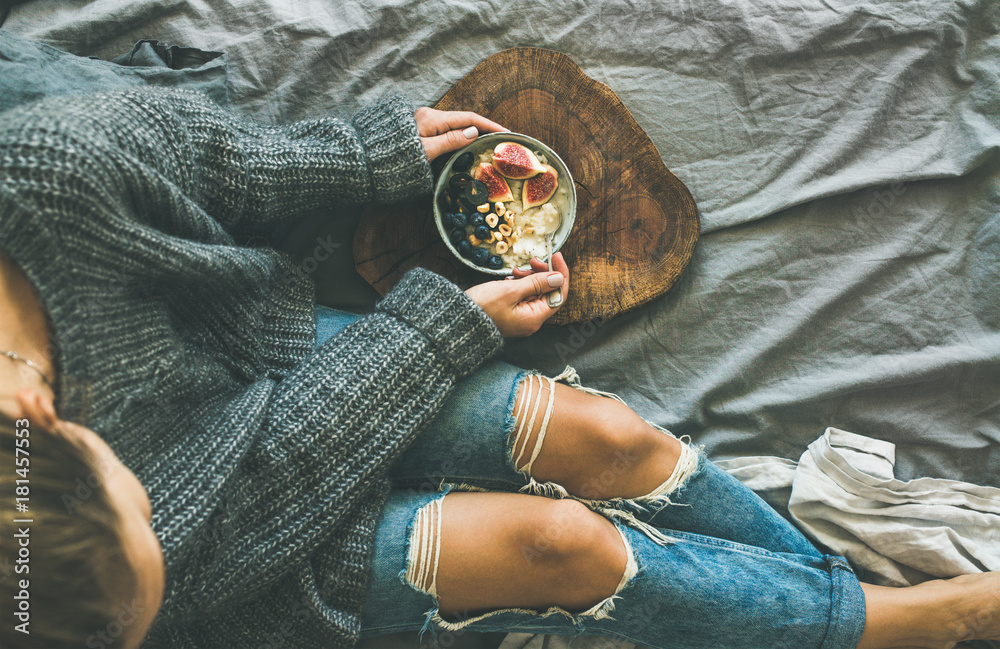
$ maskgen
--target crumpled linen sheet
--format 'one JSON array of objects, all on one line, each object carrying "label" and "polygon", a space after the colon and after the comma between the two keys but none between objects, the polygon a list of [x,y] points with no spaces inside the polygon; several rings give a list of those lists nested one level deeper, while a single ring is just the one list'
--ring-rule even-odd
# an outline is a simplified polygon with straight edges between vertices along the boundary
[{"label": "crumpled linen sheet", "polygon": [[[795,460],[829,426],[888,441],[896,446],[895,477],[904,481],[926,476],[1000,487],[1000,115],[1000,4],[987,0],[900,0],[803,2],[735,0],[673,3],[638,0],[531,2],[260,0],[77,0],[62,3],[34,2],[14,10],[6,28],[63,50],[111,59],[144,37],[228,54],[231,102],[240,112],[268,122],[349,113],[392,87],[408,94],[416,105],[432,104],[480,60],[509,46],[528,45],[561,50],[617,93],[655,143],[666,165],[690,188],[701,212],[702,236],[688,270],[668,294],[641,308],[605,322],[551,329],[507,345],[507,359],[552,373],[571,362],[586,384],[619,394],[644,417],[704,445],[714,459],[767,455]],[[318,296],[328,304],[364,309],[377,297],[353,272],[350,237],[357,212],[345,212],[304,226],[288,249],[306,258],[322,238],[344,253],[317,265]]]},{"label": "crumpled linen sheet", "polygon": [[0,29],[0,112],[47,97],[66,96],[69,102],[74,95],[96,90],[109,91],[147,85],[183,88],[203,92],[221,105],[228,104],[227,64],[224,54],[180,47],[149,39],[139,41],[128,51],[109,61],[79,57]]}]

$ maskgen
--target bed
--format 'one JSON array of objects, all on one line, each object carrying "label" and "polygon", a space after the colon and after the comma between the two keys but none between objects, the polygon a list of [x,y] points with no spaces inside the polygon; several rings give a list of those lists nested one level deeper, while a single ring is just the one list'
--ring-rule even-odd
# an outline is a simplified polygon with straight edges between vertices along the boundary
[{"label": "bed", "polygon": [[[796,460],[829,426],[895,443],[897,479],[929,476],[1000,486],[1000,2],[946,0],[871,1],[733,0],[658,3],[640,0],[526,2],[263,0],[74,0],[56,3],[34,2],[15,8],[4,28],[12,33],[78,55],[114,59],[145,38],[225,54],[212,81],[236,110],[259,120],[275,122],[350,112],[389,89],[400,89],[418,105],[431,105],[485,56],[524,44],[560,50],[616,92],[654,142],[667,167],[691,190],[700,211],[701,237],[690,265],[667,295],[613,319],[550,329],[506,345],[507,360],[554,374],[571,364],[587,385],[617,393],[644,417],[702,445],[713,459],[767,456]],[[338,251],[315,270],[319,300],[329,305],[364,312],[379,297],[354,271],[350,242],[360,211],[299,225],[283,246],[304,259],[322,239]],[[556,639],[468,635],[450,639],[460,646],[560,646]],[[417,646],[416,640],[395,636],[367,646]]]}]

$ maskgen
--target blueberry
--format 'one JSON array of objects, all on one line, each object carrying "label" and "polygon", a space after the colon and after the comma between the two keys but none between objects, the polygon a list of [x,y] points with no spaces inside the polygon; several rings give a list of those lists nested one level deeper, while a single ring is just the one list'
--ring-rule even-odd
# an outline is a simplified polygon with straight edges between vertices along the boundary
[{"label": "blueberry", "polygon": [[450,234],[450,240],[453,246],[458,246],[462,240],[466,240],[466,233],[464,229],[454,229]]},{"label": "blueberry", "polygon": [[488,268],[495,270],[499,270],[503,268],[503,261],[500,256],[494,255],[490,255],[488,262]]},{"label": "blueberry", "polygon": [[491,238],[491,232],[489,228],[485,225],[481,225],[476,227],[474,231],[475,236],[480,239],[485,240]]},{"label": "blueberry", "polygon": [[444,229],[451,229],[454,225],[454,223],[451,212],[443,212],[441,215],[441,223]]},{"label": "blueberry", "polygon": [[476,212],[469,217],[468,224],[474,227],[477,227],[485,225],[485,219],[483,214]]},{"label": "blueberry", "polygon": [[[471,243],[467,239],[463,239],[459,243],[457,247],[459,252],[463,257],[468,258],[473,256],[474,249]],[[475,248],[475,250],[480,250],[480,248]]]},{"label": "blueberry", "polygon": [[489,251],[485,248],[477,247],[472,252],[472,260],[476,265],[485,266],[488,262],[490,255]]},{"label": "blueberry", "polygon": [[452,218],[453,224],[455,228],[461,228],[465,227],[468,222],[466,214],[459,212],[455,212],[451,214]]},{"label": "blueberry", "polygon": [[466,171],[471,167],[473,160],[473,154],[467,151],[458,156],[452,166],[453,169],[457,171]]}]

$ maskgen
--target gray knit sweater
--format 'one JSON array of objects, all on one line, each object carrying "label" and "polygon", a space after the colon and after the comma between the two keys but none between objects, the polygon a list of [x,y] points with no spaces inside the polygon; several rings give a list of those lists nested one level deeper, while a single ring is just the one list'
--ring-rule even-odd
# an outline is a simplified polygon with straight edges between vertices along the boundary
[{"label": "gray knit sweater", "polygon": [[490,318],[457,287],[430,271],[414,270],[366,316],[315,350],[311,281],[283,255],[256,243],[277,223],[345,203],[395,200],[429,191],[431,178],[408,103],[393,96],[345,121],[330,117],[276,128],[242,122],[196,93],[148,89],[47,101],[0,115],[0,244],[18,263],[36,288],[50,317],[61,375],[57,407],[65,418],[85,423],[105,438],[148,489],[167,565],[166,600],[145,646],[166,647],[331,649],[356,643],[375,530],[387,493],[386,466],[418,435],[461,378],[498,350],[503,340]]}]

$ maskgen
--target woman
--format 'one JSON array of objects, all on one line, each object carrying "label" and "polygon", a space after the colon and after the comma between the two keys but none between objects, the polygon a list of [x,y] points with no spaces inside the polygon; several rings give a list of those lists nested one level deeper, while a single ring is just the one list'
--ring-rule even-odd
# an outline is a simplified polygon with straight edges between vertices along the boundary
[{"label": "woman", "polygon": [[[897,590],[861,585],[842,558],[825,556],[766,506],[688,445],[649,425],[618,401],[488,360],[508,336],[531,334],[552,313],[544,294],[568,289],[568,268],[557,254],[551,274],[538,262],[516,278],[461,290],[428,270],[413,270],[364,318],[313,307],[311,281],[262,241],[280,223],[345,202],[393,201],[430,191],[429,160],[498,125],[473,114],[412,110],[401,97],[390,97],[345,121],[329,118],[270,128],[239,121],[195,93],[145,90],[50,101],[7,114],[0,130],[0,246],[5,252],[3,395],[9,395],[10,441],[26,435],[43,458],[50,447],[90,469],[87,499],[55,481],[46,492],[64,507],[40,510],[39,531],[77,528],[76,507],[103,510],[94,531],[119,542],[99,556],[80,553],[80,574],[106,575],[112,565],[133,580],[61,585],[59,595],[94,590],[102,623],[80,622],[77,635],[90,646],[161,647],[347,647],[368,636],[408,629],[518,630],[619,636],[648,646],[845,647],[947,646],[968,637],[1000,638],[1000,576],[992,573]],[[38,640],[4,628],[4,639],[25,647]]]}]

